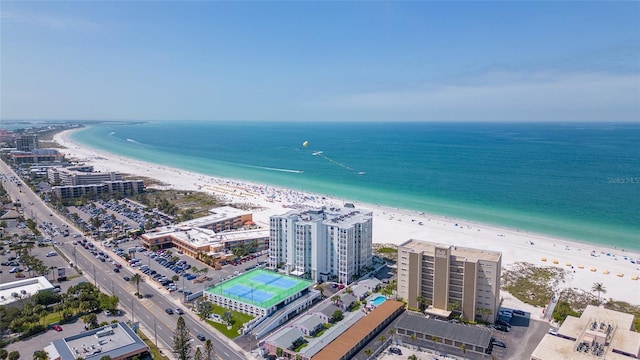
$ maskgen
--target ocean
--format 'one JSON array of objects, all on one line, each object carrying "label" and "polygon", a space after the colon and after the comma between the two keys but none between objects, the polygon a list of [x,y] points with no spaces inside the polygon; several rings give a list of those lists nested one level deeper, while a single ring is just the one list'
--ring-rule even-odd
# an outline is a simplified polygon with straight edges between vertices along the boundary
[{"label": "ocean", "polygon": [[165,122],[159,121],[126,125],[95,125],[76,132],[72,139],[87,146],[128,157],[214,176],[245,180],[290,188],[362,202],[435,214],[613,247],[640,250],[640,123],[476,123],[246,122]]}]

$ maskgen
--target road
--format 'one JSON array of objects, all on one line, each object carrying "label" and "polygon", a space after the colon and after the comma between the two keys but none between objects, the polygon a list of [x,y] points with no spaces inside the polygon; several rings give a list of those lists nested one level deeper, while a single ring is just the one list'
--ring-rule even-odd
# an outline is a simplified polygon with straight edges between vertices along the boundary
[{"label": "road", "polygon": [[[153,286],[158,284],[154,282],[140,283],[140,293],[149,295],[144,299],[138,299],[133,295],[136,290],[132,284],[124,280],[123,276],[132,274],[123,261],[123,271],[119,274],[113,273],[113,265],[107,262],[101,262],[82,247],[73,245],[72,238],[56,235],[52,240],[62,244],[59,248],[87,275],[93,278],[97,286],[105,292],[114,294],[118,296],[122,307],[131,315],[131,319],[139,322],[152,333],[146,335],[165,349],[171,349],[173,335],[176,325],[177,315],[170,315],[165,312],[166,308],[176,309],[177,301],[165,297],[162,290]],[[0,173],[7,175],[2,184],[13,200],[21,202],[24,212],[24,218],[31,218],[39,224],[44,221],[50,221],[59,228],[67,227],[73,228],[73,224],[50,209],[4,162],[0,161]],[[186,312],[183,316],[188,328],[194,336],[193,347],[204,344],[194,337],[198,334],[203,334],[207,338],[212,340],[216,352],[220,358],[234,360],[246,359],[248,355],[240,353],[230,346],[231,340],[215,333],[213,329],[201,320],[192,312],[182,308]],[[11,181],[14,175],[18,181]],[[117,261],[123,259],[113,257]],[[94,245],[99,246],[96,241]]]}]

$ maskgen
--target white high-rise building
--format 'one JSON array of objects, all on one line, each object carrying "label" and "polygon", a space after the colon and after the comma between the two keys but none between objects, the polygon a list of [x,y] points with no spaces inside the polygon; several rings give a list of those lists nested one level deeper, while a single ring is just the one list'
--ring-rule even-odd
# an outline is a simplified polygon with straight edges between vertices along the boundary
[{"label": "white high-rise building", "polygon": [[278,268],[284,269],[287,274],[309,278],[315,281],[334,281],[344,284],[352,283],[367,268],[372,266],[372,221],[373,217],[370,211],[356,209],[350,206],[341,208],[293,210],[281,215],[275,215],[270,217],[269,267],[273,269]]}]

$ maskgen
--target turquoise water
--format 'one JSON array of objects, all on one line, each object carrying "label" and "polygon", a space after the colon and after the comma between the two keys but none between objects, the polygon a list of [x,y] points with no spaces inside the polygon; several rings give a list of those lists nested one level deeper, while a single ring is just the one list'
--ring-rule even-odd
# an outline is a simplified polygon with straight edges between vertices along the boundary
[{"label": "turquoise water", "polygon": [[372,304],[377,307],[386,301],[386,297],[382,296],[378,296],[372,300],[371,301]]},{"label": "turquoise water", "polygon": [[116,154],[215,176],[247,180],[381,205],[431,213],[611,246],[640,250],[640,145],[640,124],[454,123],[338,123],[240,122],[151,122],[132,125],[92,126],[74,134],[73,138],[80,143]]}]

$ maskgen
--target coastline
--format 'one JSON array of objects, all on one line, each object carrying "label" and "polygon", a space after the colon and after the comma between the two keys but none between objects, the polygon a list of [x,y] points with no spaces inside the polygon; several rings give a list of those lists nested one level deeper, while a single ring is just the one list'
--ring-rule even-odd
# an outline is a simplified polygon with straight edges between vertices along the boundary
[{"label": "coastline", "polygon": [[[630,251],[526,232],[447,217],[379,205],[356,202],[305,192],[245,181],[216,177],[141,161],[86,147],[73,141],[70,136],[74,130],[67,130],[54,135],[54,140],[67,148],[60,150],[68,157],[94,165],[96,171],[115,171],[157,179],[166,184],[166,188],[171,188],[212,193],[234,203],[249,203],[263,208],[254,212],[254,221],[268,227],[269,216],[287,211],[284,206],[307,206],[342,205],[343,201],[353,202],[356,207],[370,209],[374,213],[373,243],[398,245],[410,239],[418,239],[453,245],[488,249],[503,252],[503,268],[518,262],[528,262],[538,266],[556,266],[572,271],[562,287],[577,288],[589,292],[594,282],[601,282],[607,289],[607,298],[639,304],[640,281],[631,280],[631,276],[640,276],[640,264],[632,264],[627,258],[640,259],[640,254]],[[603,270],[608,270],[610,274],[604,274]],[[553,264],[553,260],[558,260],[558,264]],[[541,258],[549,259],[542,263]],[[574,265],[573,270],[567,263]],[[582,264],[583,270],[577,267]]]}]

